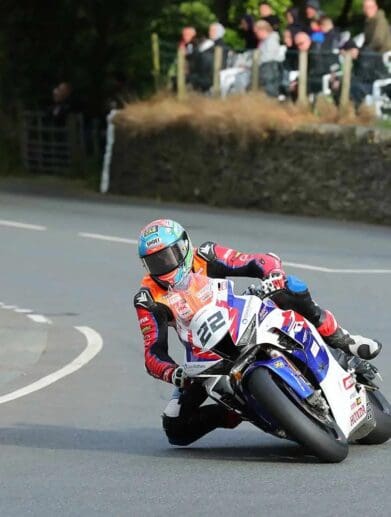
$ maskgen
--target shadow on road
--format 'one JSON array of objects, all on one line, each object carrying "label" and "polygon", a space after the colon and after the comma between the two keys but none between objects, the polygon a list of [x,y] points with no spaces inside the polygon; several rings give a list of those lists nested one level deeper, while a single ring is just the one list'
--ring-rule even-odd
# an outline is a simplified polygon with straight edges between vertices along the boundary
[{"label": "shadow on road", "polygon": [[318,463],[317,459],[307,454],[303,448],[296,444],[286,441],[281,441],[263,435],[257,431],[239,430],[233,432],[227,431],[217,431],[193,445],[185,448],[174,447],[169,445],[161,429],[153,428],[132,428],[123,431],[83,429],[50,425],[19,425],[0,429],[0,444],[4,445],[31,448],[37,448],[57,450],[104,451],[138,456],[185,459],[198,459],[224,461],[236,461],[290,463]]}]

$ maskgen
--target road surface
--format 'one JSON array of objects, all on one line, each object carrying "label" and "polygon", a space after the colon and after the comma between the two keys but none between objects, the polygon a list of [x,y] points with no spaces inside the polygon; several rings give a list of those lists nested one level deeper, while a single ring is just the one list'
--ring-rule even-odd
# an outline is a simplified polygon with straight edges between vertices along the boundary
[{"label": "road surface", "polygon": [[[0,516],[97,516],[248,515],[335,516],[374,515],[388,517],[391,511],[391,442],[377,447],[352,446],[347,460],[340,465],[324,465],[305,455],[299,446],[267,436],[245,423],[234,431],[218,430],[186,449],[170,447],[161,431],[160,415],[170,397],[171,387],[145,375],[142,344],[131,302],[142,274],[135,247],[139,228],[155,217],[174,217],[190,230],[194,245],[210,239],[246,251],[273,251],[285,259],[287,271],[307,279],[318,302],[333,309],[346,328],[381,339],[386,347],[377,362],[384,376],[383,391],[391,397],[391,330],[390,307],[391,277],[391,229],[379,227],[240,211],[225,211],[193,207],[34,196],[2,192],[0,196],[0,417]],[[182,357],[175,335],[171,335],[175,358]]]}]

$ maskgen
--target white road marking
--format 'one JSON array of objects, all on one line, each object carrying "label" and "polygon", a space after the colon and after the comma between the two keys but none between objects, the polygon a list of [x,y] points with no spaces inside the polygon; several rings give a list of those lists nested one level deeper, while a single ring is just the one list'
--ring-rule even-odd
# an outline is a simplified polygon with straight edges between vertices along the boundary
[{"label": "white road marking", "polygon": [[331,268],[298,263],[283,261],[283,265],[292,267],[300,269],[304,269],[322,272],[329,273],[336,273],[359,274],[391,274],[391,269],[355,269],[335,268]]},{"label": "white road marking", "polygon": [[[332,268],[292,262],[287,261],[283,261],[283,265],[296,268],[327,273],[345,274],[391,274],[391,269],[359,269],[337,268]],[[91,233],[83,232],[79,232],[77,236],[83,237],[107,241],[137,245],[138,241],[135,239],[124,238],[115,236]]]},{"label": "white road marking", "polygon": [[7,220],[0,220],[0,226],[4,226],[16,228],[23,229],[38,231],[47,231],[47,226],[29,224],[27,223],[23,223],[15,221]]},{"label": "white road marking", "polygon": [[1,396],[0,397],[0,405],[22,397],[47,387],[57,381],[75,372],[92,360],[101,350],[103,346],[103,340],[99,333],[93,329],[88,327],[75,327],[75,329],[82,333],[87,338],[87,346],[79,356],[62,368],[22,388]]},{"label": "white road marking", "polygon": [[50,320],[44,316],[39,314],[27,314],[27,317],[33,321],[37,323],[45,323],[50,324],[52,323],[51,320]]},{"label": "white road marking", "polygon": [[137,244],[138,242],[137,240],[114,236],[100,234],[83,232],[78,232],[78,236],[82,237],[95,239],[100,240],[130,244]]}]

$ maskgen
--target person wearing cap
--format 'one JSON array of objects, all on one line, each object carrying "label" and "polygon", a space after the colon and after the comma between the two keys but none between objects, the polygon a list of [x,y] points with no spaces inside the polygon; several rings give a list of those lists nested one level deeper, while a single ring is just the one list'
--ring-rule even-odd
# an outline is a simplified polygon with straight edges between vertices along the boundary
[{"label": "person wearing cap", "polygon": [[308,24],[311,20],[319,20],[319,19],[322,14],[319,0],[307,0],[306,4],[305,5],[305,13]]}]

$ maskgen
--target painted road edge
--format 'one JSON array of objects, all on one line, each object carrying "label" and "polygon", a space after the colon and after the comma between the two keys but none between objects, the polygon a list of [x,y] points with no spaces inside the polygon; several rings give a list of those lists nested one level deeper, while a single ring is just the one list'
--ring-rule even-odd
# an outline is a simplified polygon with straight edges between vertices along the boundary
[{"label": "painted road edge", "polygon": [[75,372],[91,361],[101,350],[103,347],[103,340],[100,334],[92,328],[83,326],[73,327],[84,335],[87,341],[87,346],[75,359],[62,368],[28,385],[7,394],[0,396],[0,405],[17,399],[47,387],[61,379]]}]

